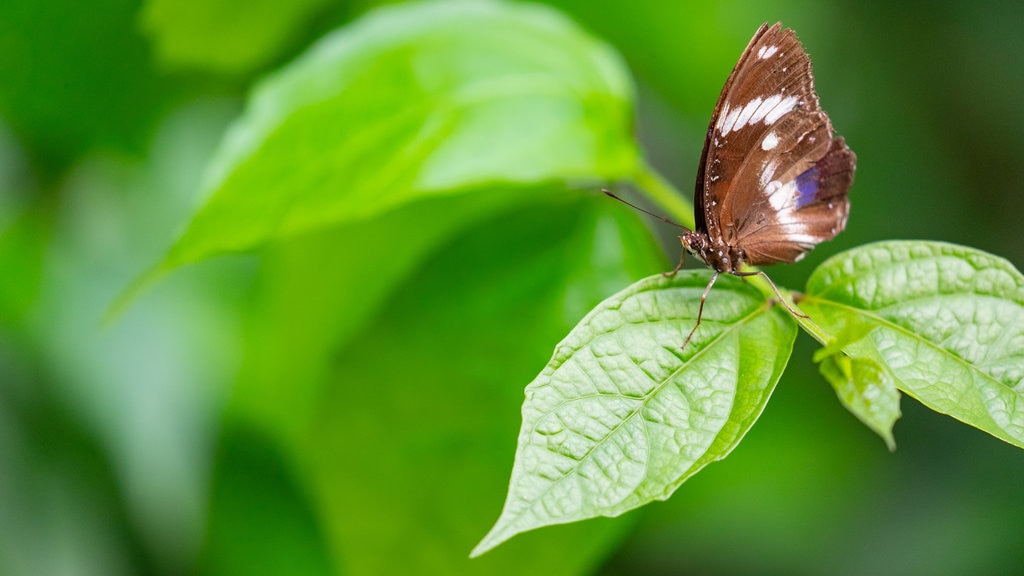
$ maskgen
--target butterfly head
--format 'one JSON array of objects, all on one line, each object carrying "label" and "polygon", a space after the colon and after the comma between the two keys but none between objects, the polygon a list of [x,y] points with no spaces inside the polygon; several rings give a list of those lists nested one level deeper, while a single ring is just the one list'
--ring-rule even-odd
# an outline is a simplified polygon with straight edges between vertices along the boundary
[{"label": "butterfly head", "polygon": [[738,271],[743,255],[735,249],[725,244],[714,244],[707,234],[697,231],[687,231],[679,237],[682,245],[688,252],[702,260],[707,265],[718,272],[731,273]]}]

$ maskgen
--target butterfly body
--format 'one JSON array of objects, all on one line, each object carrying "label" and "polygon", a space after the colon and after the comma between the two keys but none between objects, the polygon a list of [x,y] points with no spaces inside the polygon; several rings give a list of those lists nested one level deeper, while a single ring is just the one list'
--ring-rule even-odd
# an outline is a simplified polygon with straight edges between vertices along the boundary
[{"label": "butterfly body", "polygon": [[679,237],[682,244],[687,251],[700,259],[717,272],[735,274],[745,259],[745,255],[740,248],[721,242],[714,242],[706,232],[694,231],[688,231]]}]

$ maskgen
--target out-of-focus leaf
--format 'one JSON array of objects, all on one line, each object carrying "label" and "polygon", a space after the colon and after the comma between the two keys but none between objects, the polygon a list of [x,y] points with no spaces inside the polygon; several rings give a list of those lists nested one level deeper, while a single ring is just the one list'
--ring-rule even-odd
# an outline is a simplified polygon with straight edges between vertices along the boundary
[{"label": "out-of-focus leaf", "polygon": [[[575,202],[546,202],[488,220],[436,250],[400,288],[370,325],[331,357],[334,362],[315,401],[304,441],[294,445],[293,455],[316,488],[319,509],[336,555],[352,573],[398,574],[413,566],[424,574],[582,574],[592,572],[630,523],[591,523],[560,529],[553,540],[546,535],[526,537],[482,560],[470,561],[466,555],[490,520],[502,492],[514,448],[509,434],[517,425],[523,383],[542,365],[553,343],[588,309],[601,300],[600,288],[617,277],[619,287],[663,268],[666,261],[636,216],[596,194]],[[276,357],[287,364],[291,333],[282,333]],[[295,286],[295,306],[303,306],[300,290]],[[621,238],[628,239],[618,249],[608,249]],[[292,379],[277,383],[288,390]],[[268,280],[279,277],[268,269]]]},{"label": "out-of-focus leaf", "polygon": [[618,55],[552,10],[536,5],[477,2],[438,2],[383,8],[327,38],[255,90],[245,114],[230,131],[212,166],[206,187],[207,200],[163,264],[164,269],[222,252],[249,249],[268,241],[376,216],[419,199],[472,191],[497,182],[531,184],[552,180],[624,178],[633,171],[637,156],[631,128],[633,86]]},{"label": "out-of-focus leaf", "polygon": [[[403,281],[416,282],[410,276],[423,259],[466,227],[529,200],[550,194],[550,190],[527,192],[519,190],[423,200],[374,219],[300,236],[271,246],[262,255],[262,279],[253,322],[250,326],[249,351],[231,408],[273,429],[276,437],[302,443],[311,414],[320,401],[318,395],[329,365],[329,357],[372,318]],[[536,208],[544,211],[546,203]]]},{"label": "out-of-focus leaf", "polygon": [[171,117],[154,140],[153,155],[145,165],[98,155],[70,171],[54,202],[44,203],[59,210],[49,214],[46,241],[36,264],[42,268],[39,293],[30,311],[28,334],[39,351],[41,371],[56,399],[101,447],[125,496],[123,504],[140,546],[170,571],[187,571],[200,539],[212,438],[216,433],[222,395],[237,370],[239,341],[237,314],[249,269],[232,266],[196,267],[180,274],[152,292],[114,325],[102,329],[98,321],[104,307],[142,263],[152,260],[169,241],[173,223],[188,213],[197,163],[212,149],[229,110],[202,104]]},{"label": "out-of-focus leaf", "polygon": [[0,230],[0,279],[0,320],[0,328],[13,328],[17,325],[22,328],[39,295],[41,281],[43,256],[48,238],[47,229],[49,225],[40,209],[23,210],[6,228]]},{"label": "out-of-focus leaf", "polygon": [[472,553],[482,554],[515,534],[543,526],[602,516],[616,516],[649,502],[668,498],[682,482],[710,463],[727,456],[758,417],[789,359],[797,327],[785,313],[768,305],[759,290],[732,276],[722,278],[708,299],[701,326],[684,350],[679,348],[695,323],[701,294],[707,284],[708,271],[681,273],[671,280],[659,275],[639,282],[599,304],[557,347],[548,365],[526,389],[522,426],[506,504],[496,525]]},{"label": "out-of-focus leaf", "polygon": [[293,0],[286,2],[270,0],[241,1],[237,0],[148,0],[141,13],[141,26],[153,39],[157,57],[168,67],[196,69],[229,74],[242,74],[263,65],[279,53],[299,33],[304,32],[307,21],[327,4],[327,0]]},{"label": "out-of-focus leaf", "polygon": [[144,41],[135,31],[136,3],[132,0],[101,0],[85,3],[68,0],[4,0],[0,5],[0,109],[0,115],[34,156],[63,168],[64,163],[92,146],[135,151],[144,147],[159,114],[178,93],[176,88],[156,75],[150,65],[150,57]]},{"label": "out-of-focus leaf", "polygon": [[274,444],[261,434],[231,426],[223,435],[211,484],[210,507],[200,573],[215,576],[227,574],[292,574],[310,576],[342,573],[331,568],[332,560],[326,546],[323,531],[308,495],[295,476],[296,470],[288,467],[289,461],[274,451]]},{"label": "out-of-focus leaf", "polygon": [[895,380],[898,388],[933,409],[954,417],[1017,446],[1024,446],[1024,278],[1008,261],[974,249],[942,243],[920,242],[883,242],[854,249],[831,258],[819,267],[808,281],[807,294],[800,305],[833,334],[856,322],[874,327],[862,341],[872,347],[879,363]]}]

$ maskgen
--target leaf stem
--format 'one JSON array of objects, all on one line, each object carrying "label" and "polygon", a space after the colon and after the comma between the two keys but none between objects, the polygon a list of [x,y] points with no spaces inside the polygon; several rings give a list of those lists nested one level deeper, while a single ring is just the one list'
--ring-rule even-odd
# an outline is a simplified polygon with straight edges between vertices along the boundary
[{"label": "leaf stem", "polygon": [[[825,347],[835,338],[826,332],[816,323],[810,318],[804,318],[797,316],[794,317],[803,330],[818,341]],[[795,298],[793,298],[792,293],[787,291],[786,295],[790,297],[794,304],[796,304]]]}]

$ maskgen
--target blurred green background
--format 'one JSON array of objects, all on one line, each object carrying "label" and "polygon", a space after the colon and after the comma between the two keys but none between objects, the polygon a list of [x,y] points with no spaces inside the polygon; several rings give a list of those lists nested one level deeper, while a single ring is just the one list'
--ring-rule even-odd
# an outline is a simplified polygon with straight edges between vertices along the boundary
[{"label": "blurred green background", "polygon": [[[320,230],[249,254],[217,258],[177,270],[142,295],[109,327],[100,323],[103,312],[132,279],[163,256],[198,204],[204,168],[256,81],[289,63],[319,38],[375,9],[375,2],[106,0],[91,2],[8,0],[0,4],[0,574],[768,574],[1024,574],[1020,528],[1024,513],[1024,457],[1019,450],[904,399],[895,454],[843,409],[810,361],[814,343],[803,336],[766,412],[732,455],[686,483],[670,500],[626,515],[527,533],[474,562],[466,556],[498,516],[511,467],[523,390],[557,342],[593,303],[677,258],[670,230],[651,226],[666,242],[665,257],[653,261],[632,235],[610,241],[603,224],[614,218],[620,231],[647,225],[578,185],[547,184],[529,193],[560,198],[500,213],[463,205],[481,214],[474,225],[426,244],[429,254],[360,329],[330,334],[323,307],[347,296],[335,287],[346,271],[331,258],[357,247],[366,263],[391,262],[402,245],[422,241],[419,221],[452,213],[449,204],[424,205],[388,216],[406,232],[401,237],[372,225]],[[706,125],[722,84],[758,24],[779,20],[796,30],[813,59],[821,103],[859,158],[848,230],[797,265],[771,270],[775,282],[797,289],[817,263],[846,248],[881,239],[933,239],[967,244],[1024,264],[1024,239],[1017,220],[1024,211],[1024,2],[691,2],[566,0],[547,3],[620,51],[638,85],[636,135],[654,167],[689,195]],[[548,271],[574,300],[553,298]],[[318,397],[302,393],[308,382],[318,382]]]}]

